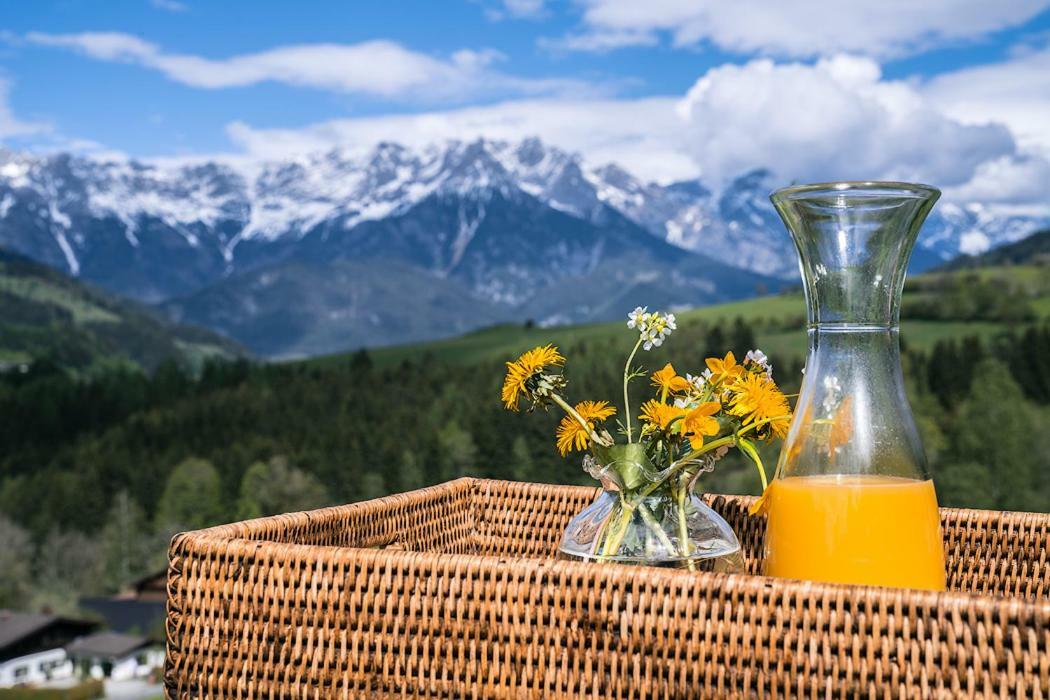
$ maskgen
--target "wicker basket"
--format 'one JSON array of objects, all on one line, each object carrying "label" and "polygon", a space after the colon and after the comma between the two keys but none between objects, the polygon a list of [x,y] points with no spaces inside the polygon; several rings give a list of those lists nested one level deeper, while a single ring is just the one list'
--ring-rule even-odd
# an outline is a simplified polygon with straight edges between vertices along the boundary
[{"label": "wicker basket", "polygon": [[[553,557],[564,525],[595,496],[595,489],[463,479],[431,488],[372,501],[233,524],[175,536],[170,551],[165,687],[167,698],[548,697],[578,698],[843,696],[928,697],[984,694],[1002,697],[1050,696],[1050,569],[1047,556],[1050,515],[943,509],[949,593],[820,584],[766,578],[560,561]],[[750,497],[717,496],[708,500],[741,535],[750,572],[758,571],[763,519],[746,515]]]}]

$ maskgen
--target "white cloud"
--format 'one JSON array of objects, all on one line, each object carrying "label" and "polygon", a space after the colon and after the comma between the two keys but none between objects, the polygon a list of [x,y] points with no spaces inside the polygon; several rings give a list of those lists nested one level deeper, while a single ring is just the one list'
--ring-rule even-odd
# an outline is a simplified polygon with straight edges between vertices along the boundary
[{"label": "white cloud", "polygon": [[[75,49],[97,59],[145,65],[193,87],[216,88],[249,85],[266,80],[393,98],[448,99],[488,96],[505,99],[490,105],[362,118],[337,119],[296,128],[275,129],[239,121],[227,126],[229,137],[246,158],[275,158],[334,147],[369,148],[384,140],[416,147],[449,139],[488,138],[514,140],[533,135],[567,150],[581,152],[591,163],[616,162],[644,178],[665,181],[700,176],[716,187],[747,170],[767,166],[781,182],[844,179],[896,179],[925,181],[944,188],[948,200],[996,202],[1011,206],[1048,205],[1050,187],[1050,48],[1020,53],[1005,62],[947,74],[929,82],[885,80],[875,59],[835,54],[813,64],[756,59],[741,65],[725,64],[706,72],[686,94],[630,99],[603,99],[578,84],[572,93],[568,81],[519,79],[501,74],[492,67],[502,58],[497,52],[464,50],[440,59],[383,40],[350,45],[289,46],[217,60],[171,53],[132,35],[118,33],[34,34],[26,37],[31,42]],[[609,19],[608,35],[581,35],[580,41],[604,41],[607,47],[646,40],[653,29],[617,29]],[[13,117],[0,98],[0,135],[28,127]],[[666,16],[674,2],[649,0],[653,17]],[[938,35],[960,30],[961,22],[942,26]],[[873,54],[894,48],[868,42]],[[628,16],[634,3],[621,8]],[[681,32],[689,26],[683,14]]]},{"label": "white cloud", "polygon": [[150,0],[150,3],[153,7],[170,12],[183,12],[188,9],[187,5],[177,0]]},{"label": "white cloud", "polygon": [[485,16],[492,21],[500,21],[508,19],[538,19],[547,15],[546,0],[473,0],[482,4]]},{"label": "white cloud", "polygon": [[90,32],[75,34],[50,34],[32,32],[25,37],[27,41],[39,45],[73,49],[96,59],[136,64],[160,71],[171,79],[194,87],[212,89],[246,86],[271,81],[340,92],[416,100],[449,100],[492,95],[538,95],[585,92],[594,88],[578,81],[563,79],[526,79],[505,74],[491,68],[503,56],[494,50],[459,50],[445,60],[409,50],[394,42],[383,40],[368,41],[355,44],[308,44],[283,46],[260,52],[216,59],[187,54],[167,53],[156,45],[131,35],[115,32]]},{"label": "white cloud", "polygon": [[265,129],[238,122],[228,125],[230,139],[253,157],[275,158],[337,146],[366,149],[382,141],[393,141],[416,147],[451,139],[485,138],[511,140],[537,135],[547,142],[573,152],[580,152],[596,163],[615,161],[644,178],[666,180],[683,179],[697,175],[697,165],[683,149],[678,137],[682,124],[674,109],[676,98],[657,97],[633,100],[587,100],[551,99],[517,100],[492,105],[418,114],[330,120],[298,129]]},{"label": "white cloud", "polygon": [[654,46],[660,41],[653,32],[625,29],[623,30],[610,30],[592,31],[575,34],[570,34],[563,37],[554,39],[541,37],[538,42],[541,47],[553,51],[581,51],[601,53],[625,47],[640,46]]},{"label": "white cloud", "polygon": [[1025,210],[1033,206],[1043,213],[1050,207],[1050,161],[1040,156],[1031,155],[1027,156],[1007,156],[986,162],[979,165],[972,179],[962,185],[944,190],[946,198],[954,200],[1009,205]]},{"label": "white cloud", "polygon": [[507,13],[516,17],[534,17],[543,14],[545,4],[544,0],[503,0],[502,4]]},{"label": "white cloud", "polygon": [[718,182],[752,168],[771,167],[784,180],[893,179],[927,181],[941,186],[965,183],[981,163],[1014,153],[1015,145],[1009,130],[1000,124],[965,125],[936,110],[915,87],[903,82],[882,80],[879,65],[870,59],[840,56],[809,65],[797,63],[777,64],[765,58],[741,66],[725,65],[712,69],[697,82],[678,106],[686,124],[684,136],[707,177]]},{"label": "white cloud", "polygon": [[51,131],[51,125],[39,122],[29,122],[18,119],[9,105],[10,82],[0,76],[0,139],[5,139],[37,135]]},{"label": "white cloud", "polygon": [[961,70],[935,78],[924,89],[925,94],[948,114],[965,123],[1000,122],[1008,125],[1022,147],[1050,153],[1050,46],[1038,50],[1021,52],[1010,60]]},{"label": "white cloud", "polygon": [[553,98],[506,101],[498,104],[415,114],[332,120],[295,129],[269,129],[238,122],[228,126],[229,138],[250,158],[276,158],[338,146],[365,149],[381,141],[395,141],[416,147],[449,139],[488,138],[514,140],[533,135],[567,150],[580,152],[592,163],[617,162],[641,177],[665,182],[699,175],[716,187],[747,170],[766,166],[783,182],[843,179],[896,179],[924,181],[942,187],[950,200],[997,202],[1010,205],[1047,204],[1050,160],[1018,148],[1008,128],[1000,123],[968,124],[942,112],[919,84],[884,80],[877,62],[864,58],[840,56],[819,61],[814,65],[756,60],[743,65],[724,65],[707,71],[684,97],[669,96],[638,99],[577,99]]},{"label": "white cloud", "polygon": [[[882,57],[905,54],[931,46],[975,39],[1001,29],[1023,23],[1049,6],[1048,0],[858,0],[831,3],[824,0],[746,0],[581,0],[586,34],[594,36],[633,36],[639,41],[654,41],[658,35],[668,34],[677,47],[709,42],[731,51],[794,57],[807,57],[845,52]],[[596,39],[590,44],[577,35],[566,47],[584,49],[609,48],[607,40]]]}]

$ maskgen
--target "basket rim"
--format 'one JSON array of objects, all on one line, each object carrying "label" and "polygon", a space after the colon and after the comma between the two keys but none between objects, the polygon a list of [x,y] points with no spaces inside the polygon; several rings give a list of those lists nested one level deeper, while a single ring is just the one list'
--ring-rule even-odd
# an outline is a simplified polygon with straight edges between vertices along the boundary
[{"label": "basket rim", "polygon": [[[300,561],[305,565],[315,565],[319,561],[385,568],[402,568],[421,566],[431,569],[481,568],[494,574],[556,573],[576,578],[590,578],[596,587],[607,588],[613,584],[631,584],[642,578],[673,588],[725,587],[727,591],[745,593],[776,589],[786,597],[851,598],[861,604],[890,595],[898,597],[897,604],[924,607],[976,605],[990,612],[1001,612],[1005,606],[1050,616],[1050,598],[1029,599],[1014,596],[956,591],[927,591],[915,589],[818,582],[778,578],[745,573],[734,574],[699,572],[643,566],[620,566],[554,559],[520,558],[488,554],[461,554],[282,542],[245,537],[243,528],[283,522],[291,526],[327,514],[342,513],[349,509],[395,504],[427,494],[457,495],[490,485],[529,483],[464,477],[420,489],[348,504],[265,517],[176,534],[170,541],[169,556],[185,549],[218,549],[238,556],[251,554]],[[953,508],[943,508],[942,512],[957,514],[981,513],[1041,517],[1050,523],[1050,515],[1039,513]],[[544,486],[594,491],[601,487],[551,485]],[[724,495],[754,502],[755,496]]]},{"label": "basket rim", "polygon": [[713,573],[643,566],[604,565],[557,559],[527,559],[481,554],[457,554],[283,543],[182,533],[173,537],[172,548],[214,545],[230,555],[278,556],[286,561],[297,560],[306,568],[316,567],[319,562],[331,565],[343,564],[380,570],[415,568],[458,570],[463,569],[477,570],[494,576],[542,574],[548,577],[558,574],[573,578],[590,579],[597,590],[608,590],[614,585],[634,584],[643,579],[649,583],[682,590],[721,587],[728,593],[749,594],[776,588],[787,599],[837,599],[850,598],[863,605],[892,595],[897,605],[923,608],[974,606],[990,613],[1001,613],[1005,608],[1050,616],[1050,599],[1026,599],[1021,597],[951,591],[940,591],[807,581],[744,573]]}]

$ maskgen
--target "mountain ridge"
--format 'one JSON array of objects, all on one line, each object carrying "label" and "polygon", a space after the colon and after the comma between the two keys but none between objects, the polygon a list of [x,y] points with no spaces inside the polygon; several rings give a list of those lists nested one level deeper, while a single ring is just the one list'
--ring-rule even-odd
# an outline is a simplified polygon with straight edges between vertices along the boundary
[{"label": "mountain ridge", "polygon": [[1050,228],[1034,233],[1019,241],[1001,246],[976,256],[962,255],[950,261],[937,269],[947,271],[994,266],[1010,266],[1038,264],[1043,265],[1050,265]]},{"label": "mountain ridge", "polygon": [[[296,315],[323,320],[337,317],[355,283],[346,275],[370,261],[392,261],[390,275],[405,279],[383,299],[374,298],[375,313],[406,329],[401,308],[413,302],[407,291],[461,306],[435,309],[428,323],[388,342],[416,340],[416,331],[440,334],[444,326],[462,331],[461,321],[471,315],[496,321],[534,318],[541,323],[592,321],[615,313],[601,297],[623,299],[622,289],[643,289],[675,306],[691,306],[772,291],[797,279],[794,246],[767,198],[778,182],[768,169],[743,173],[717,193],[698,180],[667,184],[643,182],[616,164],[592,165],[579,156],[530,138],[519,141],[452,141],[415,149],[388,142],[367,150],[333,149],[282,160],[237,165],[219,162],[153,163],[96,160],[67,154],[40,156],[0,150],[0,244],[121,294],[162,307],[182,319],[260,339],[255,347],[330,352],[339,349],[299,341],[325,334],[297,326]],[[1013,241],[1045,221],[978,204],[945,204],[929,218],[913,258],[913,272],[936,265],[959,252]],[[283,307],[263,288],[268,273],[298,288],[315,308]],[[258,328],[249,328],[253,307],[286,317],[276,325],[303,337],[261,339]],[[374,324],[363,323],[355,332],[328,334],[356,346],[376,338]],[[249,316],[233,320],[224,309],[206,309],[207,303],[231,303]],[[324,276],[333,275],[351,287],[336,290]],[[661,285],[644,285],[655,274]],[[305,293],[312,277],[318,289]]]},{"label": "mountain ridge", "polygon": [[[656,239],[614,211],[608,211],[601,226],[548,207],[526,193],[505,197],[497,192],[473,203],[475,217],[463,221],[464,198],[434,194],[398,216],[361,224],[340,236],[324,230],[312,230],[283,261],[249,271],[184,298],[168,301],[162,306],[171,316],[221,330],[244,341],[256,351],[278,358],[327,353],[338,347],[391,344],[448,336],[492,323],[532,318],[541,325],[612,318],[634,305],[632,293],[652,280],[661,279],[659,298],[665,306],[686,307],[779,289],[781,281],[729,267]],[[276,315],[280,302],[296,310],[295,316],[314,318],[339,345],[309,343],[310,332],[295,333],[288,324],[270,339],[258,337],[253,327]],[[409,322],[405,312],[416,309],[419,296],[428,300],[418,318]],[[323,294],[306,289],[308,277]],[[355,317],[362,324],[356,328],[343,326]],[[433,235],[434,230],[455,233],[444,238]],[[275,287],[297,291],[275,295]],[[366,297],[368,314],[358,307]]]},{"label": "mountain ridge", "polygon": [[[0,242],[31,257],[76,274],[99,277],[104,272],[90,250],[101,238],[107,255],[152,244],[178,256],[184,265],[195,256],[198,275],[212,282],[237,268],[238,249],[244,244],[296,240],[323,223],[349,230],[360,222],[385,219],[435,193],[467,195],[484,190],[520,190],[567,214],[592,220],[609,207],[667,242],[758,273],[794,278],[795,272],[791,242],[768,200],[768,193],[781,184],[768,169],[742,173],[718,194],[697,180],[662,185],[643,182],[616,164],[589,165],[582,158],[529,137],[517,143],[489,140],[451,141],[415,150],[387,141],[370,150],[333,149],[286,159],[242,165],[212,161],[165,164],[95,160],[66,154],[39,156],[0,150]],[[983,203],[946,203],[934,209],[918,245],[945,259],[1019,239],[1050,218],[996,211]],[[116,289],[140,299],[169,298],[202,287],[201,281],[169,275],[150,288],[145,280],[114,283],[143,289]],[[145,264],[133,250],[122,252],[121,260]],[[7,219],[20,216],[21,241]]]}]

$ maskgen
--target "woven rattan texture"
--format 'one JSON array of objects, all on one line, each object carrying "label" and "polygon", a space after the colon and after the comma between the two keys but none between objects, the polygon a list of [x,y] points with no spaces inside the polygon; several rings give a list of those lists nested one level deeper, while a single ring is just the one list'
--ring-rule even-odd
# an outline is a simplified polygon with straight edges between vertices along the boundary
[{"label": "woven rattan texture", "polygon": [[[510,697],[514,698],[811,697],[868,697],[1050,697],[1050,567],[1047,557],[1050,515],[943,510],[950,590],[942,594],[632,567],[590,565],[553,559],[562,527],[595,496],[595,489],[464,479],[423,490],[363,503],[234,524],[175,536],[170,551],[165,689],[168,698]],[[763,520],[746,515],[751,498],[719,496],[709,500],[741,534],[750,571],[758,571]]]}]

